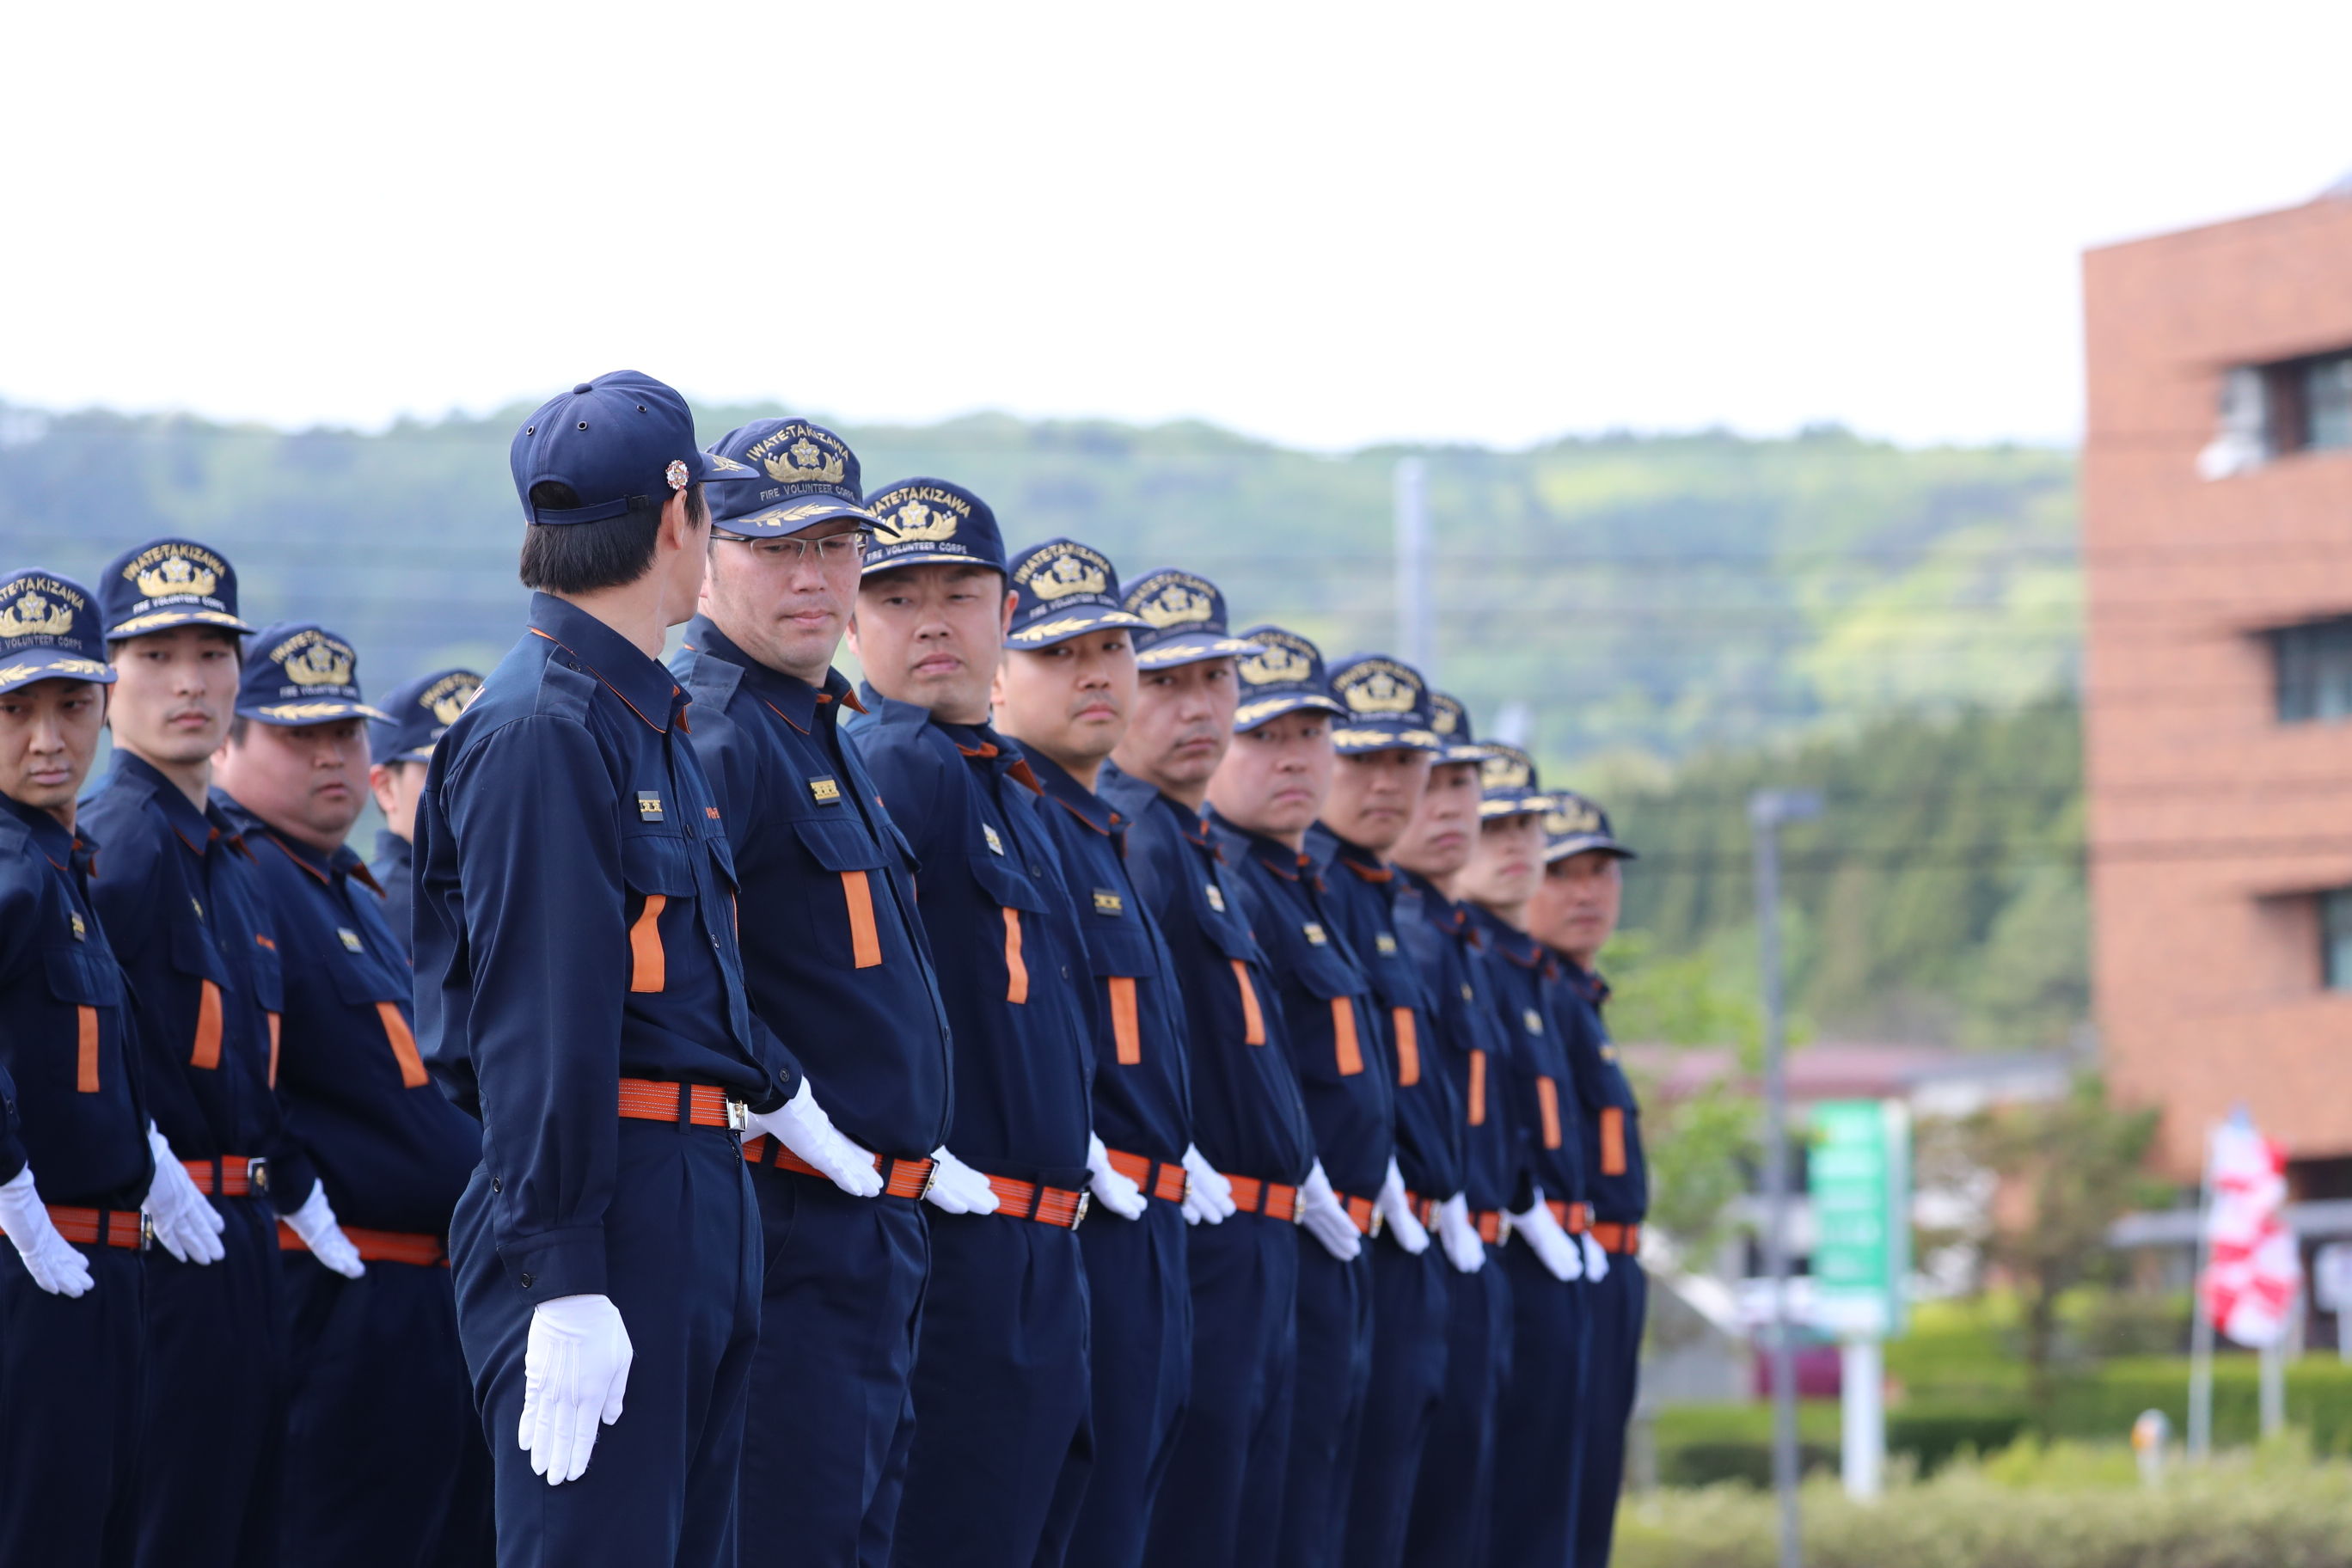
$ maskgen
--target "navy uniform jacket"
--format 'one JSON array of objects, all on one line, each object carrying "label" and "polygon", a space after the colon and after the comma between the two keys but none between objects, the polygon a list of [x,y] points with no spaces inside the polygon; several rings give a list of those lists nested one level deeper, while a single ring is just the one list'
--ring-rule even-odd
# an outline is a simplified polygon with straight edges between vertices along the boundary
[{"label": "navy uniform jacket", "polygon": [[1368,976],[1394,1073],[1396,1159],[1406,1188],[1418,1195],[1442,1200],[1462,1190],[1464,1152],[1462,1113],[1449,1078],[1433,1058],[1438,1034],[1433,1001],[1413,956],[1405,951],[1398,929],[1405,919],[1418,915],[1417,895],[1407,909],[1400,898],[1407,891],[1402,872],[1382,864],[1378,857],[1319,826],[1309,831],[1307,848],[1322,868],[1330,906]]},{"label": "navy uniform jacket", "polygon": [[1529,1199],[1527,1182],[1541,1186],[1545,1199],[1572,1204],[1586,1201],[1581,1131],[1568,1047],[1568,1024],[1559,1015],[1559,970],[1549,949],[1480,908],[1471,911],[1487,942],[1504,1027],[1512,1037],[1513,1069],[1508,1077],[1514,1123],[1525,1180],[1516,1186],[1510,1208],[1523,1213]]},{"label": "navy uniform jacket", "polygon": [[1094,1092],[1095,1131],[1109,1147],[1160,1162],[1177,1163],[1193,1140],[1184,1013],[1173,956],[1128,870],[1127,817],[1047,757],[1029,753],[1029,764],[1044,788],[1047,823],[1055,838],[1093,979],[1097,1017]]},{"label": "navy uniform jacket", "polygon": [[289,1134],[307,1152],[342,1224],[374,1229],[446,1236],[457,1198],[481,1157],[481,1127],[434,1089],[413,1037],[412,973],[382,913],[379,898],[355,852],[342,847],[330,855],[276,831],[223,795],[215,795],[257,858],[283,963],[285,1000],[278,1089]]},{"label": "navy uniform jacket", "polygon": [[40,1197],[50,1204],[138,1209],[153,1172],[121,973],[86,892],[89,859],[96,846],[68,831],[50,813],[0,795],[0,1092],[10,1109],[0,1131],[0,1184],[16,1178],[30,1159]]},{"label": "navy uniform jacket", "polygon": [[889,1156],[922,1159],[947,1141],[950,1119],[950,1035],[929,945],[915,907],[912,853],[883,808],[856,747],[838,733],[842,710],[857,702],[843,677],[831,671],[822,690],[751,660],[705,618],[695,619],[673,668],[694,701],[691,741],[717,799],[742,886],[741,939],[753,1014],[792,1045],[837,1129],[861,1145]]},{"label": "navy uniform jacket", "polygon": [[1454,1091],[1464,1140],[1463,1192],[1472,1213],[1511,1207],[1519,1184],[1521,1157],[1513,1126],[1513,1103],[1507,1087],[1513,1068],[1512,1039],[1505,1028],[1491,954],[1481,928],[1467,905],[1452,901],[1423,878],[1402,871],[1405,888],[1397,904],[1400,941],[1419,963],[1435,1010],[1438,1046],[1427,1055],[1440,1063]]},{"label": "navy uniform jacket", "polygon": [[376,840],[376,858],[366,867],[370,877],[381,893],[383,914],[404,958],[413,957],[413,844],[386,829],[379,829]]},{"label": "navy uniform jacket", "polygon": [[1393,1072],[1376,1018],[1370,984],[1355,955],[1313,858],[1269,838],[1236,828],[1211,814],[1212,836],[1240,870],[1254,932],[1272,961],[1286,1032],[1315,1137],[1315,1150],[1336,1191],[1369,1200],[1381,1191],[1394,1148]]},{"label": "navy uniform jacket", "polygon": [[143,1098],[149,1115],[183,1161],[240,1156],[269,1159],[268,1198],[280,1214],[293,1212],[310,1194],[316,1174],[299,1148],[287,1141],[273,1089],[282,996],[278,948],[259,885],[259,864],[216,804],[200,810],[151,764],[118,748],[109,774],[78,817],[106,848],[93,868],[89,894],[131,985]]},{"label": "navy uniform jacket", "polygon": [[1106,763],[1097,792],[1128,819],[1129,875],[1157,921],[1182,991],[1192,1100],[1192,1139],[1204,1159],[1219,1172],[1293,1186],[1304,1180],[1315,1158],[1314,1137],[1289,1053],[1279,1042],[1283,1026],[1270,962],[1252,934],[1240,878],[1215,846],[1202,817],[1191,808]]},{"label": "navy uniform jacket", "polygon": [[860,691],[866,710],[851,731],[891,817],[906,835],[917,858],[920,911],[954,1033],[954,1115],[948,1142],[959,1158],[984,1173],[1068,1189],[1084,1187],[1091,1119],[1092,1009],[1083,947],[1034,777],[1025,762],[987,726],[935,723],[927,709],[883,699],[868,686]]},{"label": "navy uniform jacket", "polygon": [[1647,1179],[1635,1096],[1619,1064],[1601,1012],[1610,989],[1599,973],[1582,969],[1563,954],[1557,954],[1561,995],[1555,1010],[1563,1024],[1582,1122],[1586,1196],[1600,1221],[1619,1224],[1639,1223],[1647,1212]]},{"label": "navy uniform jacket", "polygon": [[798,1064],[749,1016],[735,933],[732,863],[717,807],[692,749],[679,739],[688,701],[665,668],[588,613],[550,595],[533,595],[528,630],[436,748],[416,817],[416,1010],[420,1052],[447,1095],[483,1121],[482,1162],[492,1179],[493,1232],[508,1275],[532,1302],[581,1293],[606,1294],[604,1218],[612,1196],[618,1142],[617,1080],[623,1077],[717,1086],[759,1110],[775,1109],[799,1083]]}]

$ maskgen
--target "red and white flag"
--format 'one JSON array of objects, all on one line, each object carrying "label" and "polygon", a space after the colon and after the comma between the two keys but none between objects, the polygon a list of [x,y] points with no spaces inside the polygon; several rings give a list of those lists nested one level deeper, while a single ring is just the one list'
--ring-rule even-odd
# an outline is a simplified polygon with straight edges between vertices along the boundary
[{"label": "red and white flag", "polygon": [[2298,1247],[2284,1221],[2286,1152],[2240,1119],[2217,1128],[2212,1140],[2209,1180],[2210,1196],[2206,1219],[2208,1267],[2200,1286],[2203,1305],[2211,1321],[2233,1341],[2254,1348],[2276,1343],[2285,1333],[2302,1276]]}]

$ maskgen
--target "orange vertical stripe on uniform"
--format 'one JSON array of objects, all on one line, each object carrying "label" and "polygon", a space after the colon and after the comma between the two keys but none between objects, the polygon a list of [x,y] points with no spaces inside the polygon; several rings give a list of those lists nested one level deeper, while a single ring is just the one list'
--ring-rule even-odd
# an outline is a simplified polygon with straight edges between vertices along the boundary
[{"label": "orange vertical stripe on uniform", "polygon": [[666,895],[647,894],[639,920],[631,927],[632,971],[630,988],[631,993],[660,993],[666,989],[666,956],[657,920],[667,900]]},{"label": "orange vertical stripe on uniform", "polygon": [[1131,1066],[1140,1063],[1139,1033],[1135,978],[1127,976],[1111,976],[1107,979],[1114,1031],[1117,1061],[1119,1065]]},{"label": "orange vertical stripe on uniform", "polygon": [[1601,1173],[1609,1175],[1624,1174],[1627,1169],[1624,1119],[1623,1109],[1616,1107],[1607,1107],[1601,1111],[1600,1125]]},{"label": "orange vertical stripe on uniform", "polygon": [[97,1093],[100,1088],[99,1073],[100,1028],[97,1008],[80,1005],[77,1009],[78,1037],[77,1092]]},{"label": "orange vertical stripe on uniform", "polygon": [[1331,999],[1335,1037],[1334,1044],[1338,1070],[1341,1076],[1353,1076],[1363,1072],[1363,1064],[1358,1038],[1353,998],[1342,996]]},{"label": "orange vertical stripe on uniform", "polygon": [[1546,1149],[1558,1149],[1561,1143],[1561,1132],[1557,1089],[1554,1080],[1546,1076],[1538,1078],[1537,1083],[1543,1145]]},{"label": "orange vertical stripe on uniform", "polygon": [[1013,1004],[1025,1004],[1028,996],[1028,974],[1022,953],[1022,937],[1019,910],[1006,906],[1002,910],[1005,925],[1005,960],[1009,974],[1007,1001]]},{"label": "orange vertical stripe on uniform", "polygon": [[1265,1045],[1264,1016],[1244,960],[1234,959],[1231,963],[1238,984],[1243,1009],[1244,1026],[1244,1043],[1253,1046]]},{"label": "orange vertical stripe on uniform", "polygon": [[1467,1124],[1474,1126],[1483,1125],[1486,1119],[1486,1053],[1482,1049],[1474,1049],[1470,1054],[1468,1088]]},{"label": "orange vertical stripe on uniform", "polygon": [[267,1080],[268,1087],[274,1089],[278,1067],[281,1027],[281,1014],[275,1012],[267,1013],[269,1041],[269,1052]]},{"label": "orange vertical stripe on uniform", "polygon": [[424,1087],[429,1080],[429,1076],[421,1059],[407,1022],[395,1002],[379,1002],[376,1005],[389,1044],[399,1065],[404,1086],[407,1088]]},{"label": "orange vertical stripe on uniform", "polygon": [[199,1010],[190,1062],[194,1068],[215,1070],[219,1064],[223,1023],[222,1004],[218,984],[207,979],[201,983]]},{"label": "orange vertical stripe on uniform", "polygon": [[1421,1070],[1415,1016],[1412,1009],[1407,1006],[1399,1006],[1392,1009],[1398,1064],[1398,1082],[1401,1087],[1412,1087],[1420,1081]]},{"label": "orange vertical stripe on uniform", "polygon": [[882,958],[867,871],[850,870],[840,873],[845,898],[853,947],[854,967],[860,968],[879,966]]}]

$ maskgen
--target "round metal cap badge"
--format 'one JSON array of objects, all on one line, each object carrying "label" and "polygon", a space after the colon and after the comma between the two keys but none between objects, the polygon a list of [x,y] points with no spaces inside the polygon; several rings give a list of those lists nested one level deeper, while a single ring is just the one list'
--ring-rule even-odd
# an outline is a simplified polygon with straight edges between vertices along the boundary
[{"label": "round metal cap badge", "polygon": [[683,461],[674,459],[668,466],[666,471],[667,481],[674,491],[682,491],[688,484],[688,468]]}]

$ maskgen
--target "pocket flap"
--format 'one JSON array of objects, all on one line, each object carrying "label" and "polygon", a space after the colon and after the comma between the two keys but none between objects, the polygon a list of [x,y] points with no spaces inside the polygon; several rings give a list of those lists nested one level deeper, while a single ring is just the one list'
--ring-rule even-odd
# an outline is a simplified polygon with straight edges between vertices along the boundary
[{"label": "pocket flap", "polygon": [[1366,982],[1328,947],[1310,949],[1306,956],[1290,972],[1297,982],[1313,995],[1327,1000],[1362,994],[1370,989]]},{"label": "pocket flap", "polygon": [[1033,880],[995,856],[982,854],[968,857],[974,877],[986,895],[1000,906],[1042,914],[1048,909],[1043,891]]},{"label": "pocket flap", "polygon": [[690,898],[697,893],[690,859],[691,847],[683,837],[650,835],[633,835],[621,839],[621,869],[627,886],[641,893],[659,894],[672,898]]},{"label": "pocket flap", "polygon": [[183,973],[212,981],[217,985],[226,985],[228,976],[205,929],[192,920],[178,919],[172,921],[170,932],[170,957],[173,969]]},{"label": "pocket flap", "polygon": [[52,994],[60,1001],[80,1005],[101,1006],[116,1005],[121,1001],[120,973],[111,962],[103,962],[82,947],[45,949],[42,958]]},{"label": "pocket flap", "polygon": [[1091,971],[1097,976],[1147,977],[1157,973],[1156,954],[1150,932],[1138,921],[1081,916],[1080,924]]},{"label": "pocket flap", "polygon": [[879,869],[887,864],[886,852],[856,822],[837,816],[831,818],[803,818],[793,821],[793,829],[805,847],[822,868],[834,872]]}]

